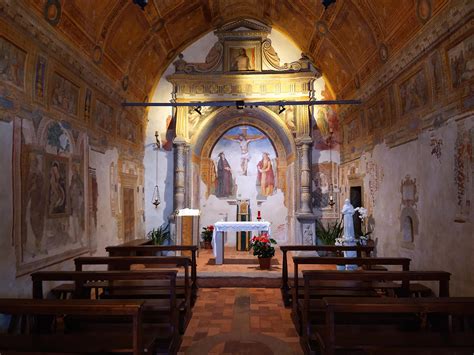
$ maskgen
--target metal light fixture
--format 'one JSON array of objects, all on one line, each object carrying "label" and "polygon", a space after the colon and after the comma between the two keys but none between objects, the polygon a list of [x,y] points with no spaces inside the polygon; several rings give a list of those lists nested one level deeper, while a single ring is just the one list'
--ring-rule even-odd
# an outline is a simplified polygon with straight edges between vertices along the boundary
[{"label": "metal light fixture", "polygon": [[279,108],[279,114],[283,113],[286,109],[284,105],[280,105]]},{"label": "metal light fixture", "polygon": [[321,1],[323,6],[324,6],[325,10],[327,10],[330,5],[337,2],[335,1],[337,0],[323,0]]},{"label": "metal light fixture", "polygon": [[328,204],[332,209],[336,203],[334,200],[334,191],[332,173],[332,147],[333,131],[331,127],[329,131],[330,134],[326,142],[329,148],[330,160],[330,182],[328,190],[329,195],[329,199]]},{"label": "metal light fixture", "polygon": [[194,109],[194,111],[198,113],[200,115],[202,115],[202,111],[201,113],[202,107],[200,106],[196,106]]},{"label": "metal light fixture", "polygon": [[159,132],[155,130],[155,135],[156,145],[155,149],[156,153],[156,184],[154,187],[152,199],[152,204],[157,208],[161,203],[160,195],[158,185],[158,160],[159,150],[161,147],[161,143],[159,137]]},{"label": "metal light fixture", "polygon": [[148,4],[148,0],[133,0],[133,3],[137,5],[144,11],[145,8]]}]

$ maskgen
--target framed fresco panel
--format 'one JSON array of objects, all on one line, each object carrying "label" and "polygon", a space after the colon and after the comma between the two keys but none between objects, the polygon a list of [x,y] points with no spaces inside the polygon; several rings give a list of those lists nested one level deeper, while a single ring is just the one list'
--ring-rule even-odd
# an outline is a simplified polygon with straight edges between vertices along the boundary
[{"label": "framed fresco panel", "polygon": [[27,53],[9,41],[5,38],[0,36],[0,80],[16,87],[22,90],[25,88],[25,69]]},{"label": "framed fresco panel", "polygon": [[51,81],[51,88],[50,103],[52,107],[73,116],[77,116],[78,112],[79,96],[80,90],[79,86],[78,86],[68,79],[56,72],[54,72]]},{"label": "framed fresco panel", "polygon": [[64,157],[47,154],[45,161],[45,169],[47,180],[47,212],[49,217],[62,217],[70,215],[69,204],[70,197],[68,192],[69,172],[69,159]]},{"label": "framed fresco panel", "polygon": [[428,81],[426,71],[424,67],[421,67],[411,74],[399,84],[399,95],[400,111],[402,115],[407,114],[424,107],[430,102],[430,95]]},{"label": "framed fresco panel", "polygon": [[458,88],[462,86],[466,83],[472,82],[474,75],[474,34],[473,32],[468,36],[463,38],[453,46],[447,50],[447,59],[449,67],[450,79],[452,88]]},{"label": "framed fresco panel", "polygon": [[35,101],[43,105],[45,104],[46,92],[46,84],[47,60],[45,56],[38,54],[36,58],[35,69],[35,75],[33,91],[33,97]]},{"label": "framed fresco panel", "polygon": [[112,133],[114,128],[114,115],[113,108],[109,105],[98,99],[95,102],[95,107],[93,115],[94,115],[94,122],[97,127],[109,133]]},{"label": "framed fresco panel", "polygon": [[234,71],[238,72],[245,71],[261,71],[261,43],[257,41],[229,41],[225,43],[224,54],[225,52],[224,61],[224,65],[225,71]]}]

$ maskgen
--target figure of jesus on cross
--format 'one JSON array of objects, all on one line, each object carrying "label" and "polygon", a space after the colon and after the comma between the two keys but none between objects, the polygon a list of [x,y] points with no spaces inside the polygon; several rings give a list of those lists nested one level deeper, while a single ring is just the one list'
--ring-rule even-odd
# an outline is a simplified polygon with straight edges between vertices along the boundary
[{"label": "figure of jesus on cross", "polygon": [[241,128],[241,133],[234,135],[224,135],[223,138],[229,140],[238,142],[240,146],[241,154],[241,175],[247,176],[248,162],[250,160],[249,147],[250,142],[260,140],[266,138],[264,135],[251,135],[247,134],[247,128]]}]

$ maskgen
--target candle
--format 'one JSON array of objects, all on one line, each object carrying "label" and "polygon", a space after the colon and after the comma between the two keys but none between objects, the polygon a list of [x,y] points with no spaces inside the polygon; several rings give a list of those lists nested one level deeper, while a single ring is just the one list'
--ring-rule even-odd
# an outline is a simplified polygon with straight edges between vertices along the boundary
[{"label": "candle", "polygon": [[261,218],[261,211],[258,211],[257,218],[259,221]]}]

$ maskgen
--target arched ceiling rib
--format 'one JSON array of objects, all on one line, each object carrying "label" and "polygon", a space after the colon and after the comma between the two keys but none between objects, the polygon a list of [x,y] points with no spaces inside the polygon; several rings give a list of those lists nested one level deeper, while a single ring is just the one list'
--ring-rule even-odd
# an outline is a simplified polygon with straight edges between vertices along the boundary
[{"label": "arched ceiling rib", "polygon": [[[114,80],[120,81],[125,76],[129,77],[129,95],[142,99],[148,96],[159,76],[180,51],[199,37],[225,23],[242,18],[255,19],[270,25],[286,34],[306,53],[310,56],[326,77],[338,97],[347,99],[356,88],[356,84],[362,84],[384,64],[379,53],[381,46],[386,46],[389,56],[406,44],[423,24],[417,17],[417,5],[421,1],[431,4],[433,16],[450,1],[448,0],[340,0],[325,12],[320,0],[150,0],[144,12],[130,0],[61,0],[62,16],[55,29],[94,60],[99,67]],[[24,0],[27,6],[35,10],[41,18],[46,0]]]}]

